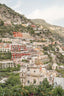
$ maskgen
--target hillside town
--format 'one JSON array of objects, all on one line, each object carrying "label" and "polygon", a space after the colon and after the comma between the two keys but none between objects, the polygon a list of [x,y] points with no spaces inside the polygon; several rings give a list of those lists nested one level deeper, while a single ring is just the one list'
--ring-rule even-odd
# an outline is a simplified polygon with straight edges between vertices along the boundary
[{"label": "hillside town", "polygon": [[[33,1],[27,0],[27,2],[24,0],[0,0],[0,9],[0,96],[64,96],[64,27],[62,27],[60,23],[63,23],[63,16],[61,16],[63,12],[62,13],[64,7],[61,6],[61,3],[63,3],[63,1],[61,2],[62,1],[55,2],[58,0],[52,0],[52,2],[48,0],[48,3],[47,0],[35,0]],[[62,7],[58,10],[57,6],[58,8],[57,3]],[[54,25],[56,24],[52,22],[57,22],[55,23],[61,26]],[[38,17],[39,17],[39,19],[35,18]],[[24,11],[24,15],[22,15],[23,13]],[[23,16],[26,15],[27,17]],[[54,6],[51,5],[55,4],[54,5]],[[52,10],[52,11],[50,10],[51,8]],[[34,9],[36,8],[37,10]],[[60,11],[61,9],[61,13]]]},{"label": "hillside town", "polygon": [[[16,71],[19,73],[20,73],[20,79],[23,86],[28,86],[32,84],[37,85],[41,84],[44,79],[47,78],[47,80],[48,80],[50,84],[54,84],[54,86],[56,82],[57,84],[56,78],[62,78],[63,74],[59,73],[58,70],[60,69],[64,69],[64,65],[58,65],[60,64],[58,63],[63,63],[64,61],[61,60],[61,62],[57,59],[57,57],[60,58],[57,55],[58,53],[62,55],[63,57],[64,55],[64,51],[62,43],[59,42],[61,41],[56,41],[54,37],[53,37],[49,31],[49,30],[43,28],[43,26],[36,27],[38,26],[34,25],[31,25],[29,22],[28,24],[24,24],[21,26],[28,27],[26,26],[31,26],[33,29],[35,33],[33,34],[37,34],[35,36],[28,34],[30,33],[24,32],[25,33],[19,32],[13,32],[13,37],[11,38],[0,38],[0,69],[5,69],[9,67],[11,68],[13,67],[17,67],[18,63],[20,66],[20,71]],[[0,82],[2,82],[3,78],[2,77]],[[5,82],[6,79],[5,78],[3,82]],[[50,45],[51,47],[53,49],[50,49]],[[46,35],[50,34],[49,35],[49,36]],[[6,77],[7,79],[9,78],[7,77]],[[60,82],[59,83],[60,85]]]}]

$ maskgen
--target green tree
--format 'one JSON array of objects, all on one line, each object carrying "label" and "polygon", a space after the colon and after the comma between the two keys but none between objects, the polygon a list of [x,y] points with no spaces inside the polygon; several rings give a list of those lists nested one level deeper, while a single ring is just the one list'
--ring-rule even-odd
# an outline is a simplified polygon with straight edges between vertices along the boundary
[{"label": "green tree", "polygon": [[55,88],[53,92],[53,96],[64,96],[64,92],[62,88],[62,87],[59,86]]},{"label": "green tree", "polygon": [[45,78],[42,83],[42,84],[38,86],[38,93],[39,95],[37,96],[52,96],[52,92],[53,86],[49,84],[48,80]]},{"label": "green tree", "polygon": [[0,21],[0,26],[3,26],[4,24],[4,23],[1,19]]}]

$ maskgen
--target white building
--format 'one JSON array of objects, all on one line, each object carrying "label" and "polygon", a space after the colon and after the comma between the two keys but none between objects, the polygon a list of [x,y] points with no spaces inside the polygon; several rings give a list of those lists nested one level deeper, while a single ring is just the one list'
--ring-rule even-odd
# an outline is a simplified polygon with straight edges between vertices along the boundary
[{"label": "white building", "polygon": [[59,86],[60,85],[64,90],[64,78],[56,77],[54,79],[54,87]]},{"label": "white building", "polygon": [[25,69],[23,72],[22,70],[20,74],[21,82],[23,85],[27,85],[27,86],[31,84],[37,85],[41,84],[43,80],[45,77],[43,71],[42,73],[42,68],[35,65],[33,66],[28,66],[26,71],[26,68],[25,70],[26,66],[24,69]]},{"label": "white building", "polygon": [[4,60],[2,61],[0,61],[0,68],[4,69],[2,68],[14,67],[15,66],[14,62],[10,60],[5,60],[7,61]]},{"label": "white building", "polygon": [[5,43],[0,43],[0,51],[3,52],[7,52],[11,51],[11,44]]}]

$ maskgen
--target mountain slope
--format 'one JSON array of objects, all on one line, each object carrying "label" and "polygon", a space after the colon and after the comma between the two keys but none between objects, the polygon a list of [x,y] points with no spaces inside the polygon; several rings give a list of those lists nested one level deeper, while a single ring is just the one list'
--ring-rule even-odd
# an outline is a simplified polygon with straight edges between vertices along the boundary
[{"label": "mountain slope", "polygon": [[64,43],[64,38],[63,40],[64,36],[64,28],[59,26],[56,26],[49,24],[45,21],[41,19],[37,19],[31,20],[28,19],[22,15],[16,12],[10,8],[3,4],[0,4],[0,20],[2,20],[1,24],[2,23],[3,25],[3,21],[6,25],[7,24],[12,26],[3,26],[5,25],[0,26],[0,35],[4,37],[7,36],[12,35],[12,32],[15,31],[25,32],[29,32],[30,30],[27,29],[29,28],[22,26],[22,24],[26,24],[29,23],[33,24],[33,23],[37,25],[42,25],[45,29],[49,29],[52,33],[53,31],[53,35],[54,33],[57,39],[58,36],[58,40],[60,37],[63,41]]},{"label": "mountain slope", "polygon": [[45,21],[46,20],[40,19],[31,19],[32,22],[38,25],[41,25],[46,28],[50,26],[52,26]]},{"label": "mountain slope", "polygon": [[44,27],[42,28],[47,28],[48,29],[52,32],[54,32],[52,33],[56,35],[56,38],[57,36],[59,40],[59,38],[62,39],[63,43],[64,41],[64,27],[54,25],[48,24],[45,20],[41,19],[31,19],[32,22],[38,25],[42,25]]},{"label": "mountain slope", "polygon": [[20,14],[16,12],[10,8],[8,7],[4,4],[0,4],[0,19],[4,21],[5,22],[7,22],[11,24],[11,23],[15,24],[13,23],[18,24],[25,23],[29,21],[27,18]]},{"label": "mountain slope", "polygon": [[32,24],[31,20],[28,19],[22,15],[16,12],[10,8],[5,5],[6,4],[0,4],[0,37],[9,37],[13,35],[12,33],[15,31],[18,32],[18,31],[23,32],[28,32],[29,31],[27,27],[26,27],[21,24],[27,24],[25,25],[30,24]]}]

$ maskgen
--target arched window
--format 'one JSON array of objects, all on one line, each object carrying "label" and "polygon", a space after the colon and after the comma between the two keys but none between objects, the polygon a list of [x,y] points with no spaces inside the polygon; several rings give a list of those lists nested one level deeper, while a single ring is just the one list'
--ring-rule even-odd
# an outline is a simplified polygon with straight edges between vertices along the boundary
[{"label": "arched window", "polygon": [[28,82],[27,80],[28,84],[30,83],[29,79]]},{"label": "arched window", "polygon": [[34,69],[34,74],[36,72]]},{"label": "arched window", "polygon": [[35,78],[33,81],[34,85],[36,82]]}]

